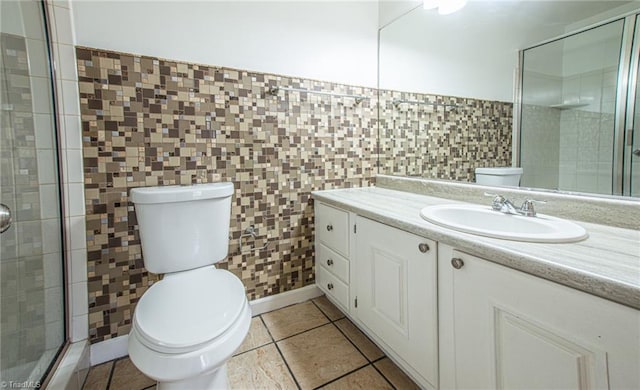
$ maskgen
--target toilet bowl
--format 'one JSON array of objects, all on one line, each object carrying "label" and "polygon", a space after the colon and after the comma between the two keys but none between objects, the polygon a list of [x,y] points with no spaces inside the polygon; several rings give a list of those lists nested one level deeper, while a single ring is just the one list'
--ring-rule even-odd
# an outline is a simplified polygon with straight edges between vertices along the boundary
[{"label": "toilet bowl", "polygon": [[234,186],[230,183],[216,183],[183,187],[175,186],[138,188],[132,190],[131,197],[136,209],[145,267],[151,272],[164,274],[163,279],[153,284],[141,297],[134,312],[128,347],[130,359],[141,372],[158,382],[158,389],[228,389],[226,362],[242,343],[248,332],[251,320],[251,312],[242,282],[231,272],[215,268],[214,264],[227,257],[231,199]]},{"label": "toilet bowl", "polygon": [[476,182],[478,184],[493,186],[519,186],[521,177],[524,169],[517,167],[496,167],[494,168],[475,168]]}]

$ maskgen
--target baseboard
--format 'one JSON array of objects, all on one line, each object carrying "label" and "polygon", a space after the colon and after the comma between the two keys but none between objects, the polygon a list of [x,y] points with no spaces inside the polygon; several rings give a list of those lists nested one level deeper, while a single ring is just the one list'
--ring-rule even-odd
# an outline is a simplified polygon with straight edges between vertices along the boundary
[{"label": "baseboard", "polygon": [[[314,284],[308,286],[266,297],[250,301],[250,305],[252,310],[252,316],[258,315],[294,304],[306,301],[317,297],[323,294],[321,290]],[[93,366],[128,355],[128,335],[124,335],[100,342],[91,345],[91,354],[90,356],[91,366]]]},{"label": "baseboard", "polygon": [[124,335],[99,342],[91,345],[91,366],[93,366],[115,359],[129,355],[128,354],[128,335]]},{"label": "baseboard", "polygon": [[259,315],[264,313],[282,308],[294,304],[306,301],[322,295],[324,293],[314,284],[300,288],[250,301],[253,316]]}]

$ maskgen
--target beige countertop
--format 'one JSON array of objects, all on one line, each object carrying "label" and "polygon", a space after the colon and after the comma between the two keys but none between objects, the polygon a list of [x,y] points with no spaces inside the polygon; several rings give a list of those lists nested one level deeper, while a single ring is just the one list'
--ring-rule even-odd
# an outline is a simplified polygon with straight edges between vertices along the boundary
[{"label": "beige countertop", "polygon": [[640,231],[576,221],[588,231],[590,237],[582,242],[555,244],[519,242],[485,237],[459,232],[429,223],[420,217],[420,210],[426,206],[451,203],[462,203],[457,201],[378,187],[366,187],[312,192],[315,199],[421,236],[443,243],[470,254],[610,300],[635,308],[640,310]]}]

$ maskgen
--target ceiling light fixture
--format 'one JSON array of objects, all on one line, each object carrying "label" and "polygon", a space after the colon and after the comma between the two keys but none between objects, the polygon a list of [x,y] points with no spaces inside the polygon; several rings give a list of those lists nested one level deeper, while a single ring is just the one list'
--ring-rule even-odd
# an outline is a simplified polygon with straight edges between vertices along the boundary
[{"label": "ceiling light fixture", "polygon": [[447,15],[455,12],[463,8],[466,4],[468,0],[423,0],[423,8],[428,10],[437,8],[440,15]]}]

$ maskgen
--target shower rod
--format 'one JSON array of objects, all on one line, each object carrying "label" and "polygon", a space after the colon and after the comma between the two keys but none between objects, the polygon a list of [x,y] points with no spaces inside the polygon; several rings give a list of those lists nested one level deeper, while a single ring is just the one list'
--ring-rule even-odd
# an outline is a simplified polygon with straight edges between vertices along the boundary
[{"label": "shower rod", "polygon": [[366,99],[370,99],[369,97],[362,95],[345,94],[329,92],[318,91],[306,89],[297,88],[289,87],[280,87],[276,86],[269,88],[268,93],[272,95],[277,95],[279,91],[288,91],[308,93],[329,96],[354,98],[357,105]]}]

